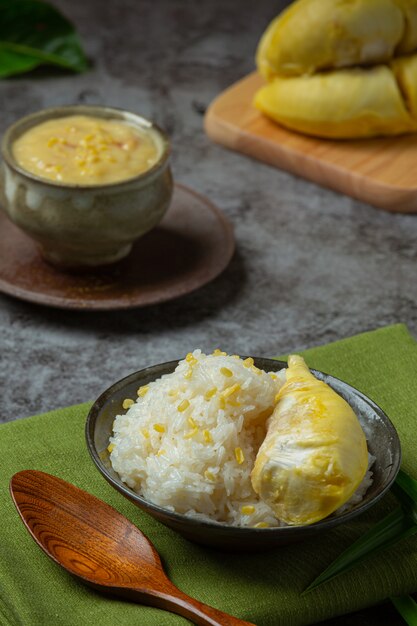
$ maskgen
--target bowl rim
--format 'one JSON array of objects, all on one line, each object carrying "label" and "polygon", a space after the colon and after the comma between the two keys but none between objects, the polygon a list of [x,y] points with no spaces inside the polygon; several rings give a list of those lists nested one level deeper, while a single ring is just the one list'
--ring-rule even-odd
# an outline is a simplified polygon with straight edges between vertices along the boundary
[{"label": "bowl rim", "polygon": [[[329,516],[312,524],[261,528],[237,526],[214,520],[210,521],[181,514],[151,502],[131,489],[121,481],[117,481],[107,470],[100,458],[94,443],[94,428],[101,408],[112,395],[136,379],[140,375],[161,368],[175,368],[180,360],[174,360],[147,367],[132,373],[117,381],[109,387],[95,400],[88,413],[85,426],[85,434],[88,451],[95,465],[105,479],[120,493],[146,511],[150,510],[162,517],[166,517],[179,524],[185,524],[204,529],[217,530],[235,536],[237,532],[242,538],[246,535],[251,536],[270,533],[284,536],[304,532],[314,533],[329,529],[351,520],[375,505],[387,492],[395,480],[401,465],[402,454],[401,443],[396,428],[383,410],[368,396],[348,383],[334,376],[313,368],[309,368],[313,374],[342,383],[351,392],[370,406],[374,413],[383,421],[389,432],[396,447],[394,458],[390,470],[390,476],[383,488],[370,500],[362,502],[352,509],[337,516]],[[268,362],[279,365],[279,370],[287,366],[287,362],[279,359],[252,356],[255,362]],[[242,360],[249,357],[241,356]]]},{"label": "bowl rim", "polygon": [[[152,178],[167,165],[172,151],[170,139],[164,130],[153,121],[139,114],[120,107],[101,105],[70,104],[61,106],[47,107],[19,118],[5,129],[1,142],[1,154],[5,162],[11,169],[30,181],[57,189],[77,191],[104,191],[110,189],[119,189],[139,181],[146,182],[147,178]],[[93,116],[122,121],[131,122],[134,126],[151,130],[160,136],[162,149],[161,154],[155,164],[150,168],[141,173],[122,180],[109,183],[97,184],[61,183],[30,172],[18,164],[13,154],[12,146],[15,139],[14,134],[19,132],[20,127],[23,127],[21,135],[29,129],[49,120],[78,114],[93,117]]]}]

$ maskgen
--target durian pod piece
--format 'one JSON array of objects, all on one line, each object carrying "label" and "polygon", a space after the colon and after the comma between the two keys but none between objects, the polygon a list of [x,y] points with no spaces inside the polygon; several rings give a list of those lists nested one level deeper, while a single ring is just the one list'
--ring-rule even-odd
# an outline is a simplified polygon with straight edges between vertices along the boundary
[{"label": "durian pod piece", "polygon": [[267,434],[257,454],[251,478],[255,492],[271,507],[278,518],[290,525],[310,524],[325,518],[346,502],[353,494],[365,476],[368,464],[368,457],[366,439],[360,424],[350,405],[327,384],[315,378],[301,357],[294,355],[289,357],[286,373],[286,382],[279,392],[277,406],[269,421]]},{"label": "durian pod piece", "polygon": [[[263,113],[287,128],[315,136],[341,139],[400,134],[417,130],[417,121],[410,116],[393,73],[388,66],[378,66],[368,69],[348,69],[307,76],[287,78],[276,78],[258,91],[255,95],[254,104]],[[407,69],[407,80],[411,80],[414,63]]]},{"label": "durian pod piece", "polygon": [[391,62],[391,66],[401,90],[408,109],[415,120],[417,120],[417,55],[398,57]]},{"label": "durian pod piece", "polygon": [[259,71],[268,81],[276,75],[291,76],[314,73],[320,70],[364,64],[378,64],[391,59],[404,33],[405,21],[401,8],[392,0],[302,0],[298,0],[271,22],[261,39],[257,51],[256,58]]},{"label": "durian pod piece", "polygon": [[401,40],[396,50],[396,54],[407,54],[416,50],[417,48],[417,0],[394,0],[395,4],[401,9],[405,18],[404,32]]}]

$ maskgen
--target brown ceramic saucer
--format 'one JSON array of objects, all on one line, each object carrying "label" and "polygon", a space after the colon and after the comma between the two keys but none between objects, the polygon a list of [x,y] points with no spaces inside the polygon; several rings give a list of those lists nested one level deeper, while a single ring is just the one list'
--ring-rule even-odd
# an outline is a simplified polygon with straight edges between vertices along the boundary
[{"label": "brown ceramic saucer", "polygon": [[20,299],[45,305],[68,309],[99,310],[124,309],[159,303],[187,294],[212,280],[226,268],[235,249],[232,227],[220,211],[206,199],[183,185],[176,185],[171,205],[160,225],[140,239],[126,259],[105,269],[81,274],[74,274],[62,272],[43,261],[39,254],[35,243],[16,227],[0,211],[0,291]]}]

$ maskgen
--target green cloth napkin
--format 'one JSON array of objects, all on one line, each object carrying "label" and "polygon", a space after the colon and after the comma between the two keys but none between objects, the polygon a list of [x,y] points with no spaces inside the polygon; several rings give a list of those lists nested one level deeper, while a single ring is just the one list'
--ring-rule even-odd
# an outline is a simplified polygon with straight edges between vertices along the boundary
[{"label": "green cloth napkin", "polygon": [[[1,532],[0,551],[0,624],[26,626],[75,625],[172,626],[189,624],[187,620],[160,610],[102,596],[72,577],[44,555],[28,534],[20,520],[8,492],[9,480],[16,471],[29,468],[46,471],[69,481],[105,500],[136,524],[153,541],[165,564],[168,575],[183,591],[226,612],[261,626],[292,626],[308,624],[375,604],[392,595],[408,594],[417,591],[417,537],[412,537],[303,597],[299,594],[338,554],[394,506],[394,497],[389,494],[369,512],[313,541],[286,546],[260,554],[230,554],[193,545],[142,512],[111,488],[95,468],[87,452],[84,440],[84,426],[89,404],[84,404],[5,424],[0,427]],[[403,325],[395,325],[304,352],[308,365],[343,379],[374,399],[387,413],[397,428],[403,447],[403,468],[417,479],[417,446],[415,436],[417,421],[417,344]]]}]

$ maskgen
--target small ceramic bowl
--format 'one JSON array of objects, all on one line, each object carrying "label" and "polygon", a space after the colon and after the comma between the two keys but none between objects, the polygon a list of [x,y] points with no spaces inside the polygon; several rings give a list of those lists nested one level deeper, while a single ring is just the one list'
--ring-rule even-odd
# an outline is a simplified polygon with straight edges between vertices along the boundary
[{"label": "small ceramic bowl", "polygon": [[[317,378],[326,382],[351,405],[359,419],[367,438],[369,451],[377,458],[372,468],[373,474],[373,482],[360,503],[347,512],[337,516],[331,516],[312,525],[269,528],[246,528],[205,521],[169,511],[144,499],[124,483],[112,468],[107,449],[112,431],[112,424],[115,416],[123,412],[122,403],[125,398],[135,397],[137,388],[175,370],[178,362],[174,361],[150,367],[135,373],[117,382],[104,392],[95,402],[88,415],[86,425],[86,436],[87,446],[94,463],[107,481],[122,494],[147,513],[193,542],[228,550],[245,551],[263,550],[278,546],[311,538],[334,527],[352,520],[372,506],[383,496],[393,483],[400,467],[401,451],[399,439],[395,429],[389,419],[379,407],[362,393],[338,379],[311,369]],[[267,371],[278,371],[286,366],[286,363],[276,360],[254,357],[255,366]]]},{"label": "small ceramic bowl", "polygon": [[[41,253],[46,260],[60,267],[71,269],[95,267],[113,263],[127,256],[131,249],[133,242],[157,225],[165,214],[171,199],[173,184],[169,165],[170,147],[168,138],[162,130],[153,123],[134,113],[103,106],[84,106],[80,105],[46,109],[20,119],[6,131],[1,146],[3,161],[0,171],[0,201],[9,218],[28,235],[38,243]],[[151,133],[159,149],[160,155],[155,165],[143,173],[123,181],[100,185],[82,185],[57,182],[40,177],[20,167],[13,156],[12,145],[24,132],[45,121],[71,115],[83,115],[123,121],[143,131]]]}]

